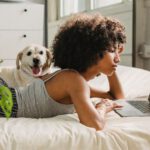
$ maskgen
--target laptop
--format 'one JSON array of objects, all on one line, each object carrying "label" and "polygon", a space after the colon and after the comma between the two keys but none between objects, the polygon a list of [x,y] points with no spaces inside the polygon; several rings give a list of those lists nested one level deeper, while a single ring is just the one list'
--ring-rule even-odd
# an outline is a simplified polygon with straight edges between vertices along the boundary
[{"label": "laptop", "polygon": [[114,111],[122,117],[138,117],[149,116],[150,118],[150,96],[149,94],[148,100],[120,100],[116,101],[116,103],[121,105],[123,106],[121,109],[117,109]]}]

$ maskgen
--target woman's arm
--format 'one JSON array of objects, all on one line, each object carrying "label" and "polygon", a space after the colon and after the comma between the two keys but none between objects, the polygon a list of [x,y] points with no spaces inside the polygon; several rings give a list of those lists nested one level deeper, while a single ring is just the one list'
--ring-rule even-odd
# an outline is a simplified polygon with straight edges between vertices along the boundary
[{"label": "woman's arm", "polygon": [[109,85],[110,89],[109,92],[111,96],[115,99],[121,99],[125,98],[124,94],[120,81],[116,72],[115,72],[110,76],[108,76]]},{"label": "woman's arm", "polygon": [[91,97],[98,97],[102,98],[115,99],[121,99],[125,97],[124,94],[122,87],[116,72],[115,71],[112,75],[107,77],[108,78],[109,86],[109,88],[110,86],[109,91],[105,92],[107,91],[101,91],[92,87],[90,87],[91,95]]},{"label": "woman's arm", "polygon": [[110,102],[109,100],[102,100],[103,102],[96,105],[96,109],[95,107],[92,103],[90,99],[90,88],[84,78],[79,75],[71,74],[73,75],[69,75],[68,78],[66,87],[68,95],[70,96],[72,101],[74,105],[80,121],[83,124],[89,127],[95,128],[97,130],[101,130],[104,128],[105,122],[105,114],[113,109],[118,107],[118,105],[115,105],[114,102]]},{"label": "woman's arm", "polygon": [[105,117],[106,111],[104,110],[101,111],[101,114],[98,113],[98,112],[92,103],[90,99],[90,89],[86,81],[79,75],[79,76],[74,75],[70,75],[67,82],[68,82],[66,88],[67,86],[67,92],[69,96],[70,96],[72,101],[74,105],[80,121],[83,124],[89,127],[95,128],[97,130],[102,130],[104,126],[105,122]]}]

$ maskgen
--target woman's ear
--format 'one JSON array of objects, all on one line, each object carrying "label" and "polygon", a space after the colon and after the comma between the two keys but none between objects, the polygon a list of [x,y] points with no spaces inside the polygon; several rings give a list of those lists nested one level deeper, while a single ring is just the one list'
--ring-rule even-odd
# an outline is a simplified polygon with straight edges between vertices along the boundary
[{"label": "woman's ear", "polygon": [[16,65],[17,69],[20,69],[20,66],[21,62],[20,62],[22,58],[23,53],[21,52],[19,53],[18,54],[16,60]]}]

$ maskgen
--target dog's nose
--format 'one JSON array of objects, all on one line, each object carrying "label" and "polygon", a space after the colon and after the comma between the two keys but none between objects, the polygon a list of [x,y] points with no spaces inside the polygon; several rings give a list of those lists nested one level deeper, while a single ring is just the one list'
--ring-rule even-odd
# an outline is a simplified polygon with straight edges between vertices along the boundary
[{"label": "dog's nose", "polygon": [[35,58],[33,58],[33,61],[35,65],[39,64],[39,59]]}]

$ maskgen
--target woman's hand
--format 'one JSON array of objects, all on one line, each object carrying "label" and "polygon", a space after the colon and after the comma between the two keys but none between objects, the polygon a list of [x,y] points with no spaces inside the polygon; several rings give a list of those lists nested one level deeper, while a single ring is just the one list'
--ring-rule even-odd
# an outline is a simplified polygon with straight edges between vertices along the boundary
[{"label": "woman's hand", "polygon": [[113,110],[118,108],[122,108],[124,106],[119,105],[113,101],[108,99],[101,99],[101,102],[97,103],[95,107],[96,109],[100,111],[101,110],[105,110],[106,112],[107,113]]},{"label": "woman's hand", "polygon": [[111,76],[107,76],[109,83],[110,90],[109,93],[113,98],[114,99],[121,99],[125,98],[124,92],[120,81],[118,76],[116,72],[114,72]]}]

